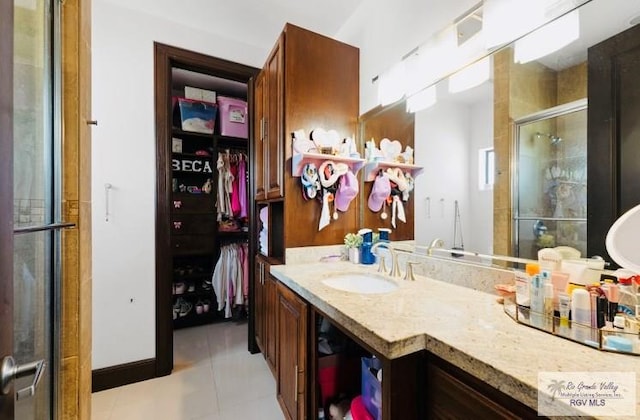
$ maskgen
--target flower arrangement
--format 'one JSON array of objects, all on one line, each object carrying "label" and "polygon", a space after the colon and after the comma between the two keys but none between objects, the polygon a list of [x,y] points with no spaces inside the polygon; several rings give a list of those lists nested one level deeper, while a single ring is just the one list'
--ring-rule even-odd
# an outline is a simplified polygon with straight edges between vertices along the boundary
[{"label": "flower arrangement", "polygon": [[363,239],[360,235],[352,233],[349,233],[345,235],[344,239],[344,243],[347,249],[355,248],[359,248],[362,244],[363,243]]}]

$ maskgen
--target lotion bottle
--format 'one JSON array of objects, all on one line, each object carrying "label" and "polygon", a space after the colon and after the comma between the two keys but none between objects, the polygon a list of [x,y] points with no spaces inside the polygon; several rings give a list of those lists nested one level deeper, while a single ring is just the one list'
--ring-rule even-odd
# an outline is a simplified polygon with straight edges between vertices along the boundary
[{"label": "lotion bottle", "polygon": [[530,295],[531,307],[531,325],[536,326],[534,327],[542,328],[543,324],[544,302],[544,285],[542,276],[539,273],[533,276],[531,283]]},{"label": "lotion bottle", "polygon": [[573,290],[571,297],[571,308],[572,330],[572,337],[579,342],[584,342],[590,340],[591,320],[591,301],[589,292],[586,289],[578,288]]}]

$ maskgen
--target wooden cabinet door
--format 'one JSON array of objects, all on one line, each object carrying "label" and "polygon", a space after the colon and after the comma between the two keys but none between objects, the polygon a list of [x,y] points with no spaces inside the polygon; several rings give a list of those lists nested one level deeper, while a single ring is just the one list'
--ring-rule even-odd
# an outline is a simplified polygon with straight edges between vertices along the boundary
[{"label": "wooden cabinet door", "polygon": [[262,200],[266,199],[265,181],[266,177],[266,164],[265,155],[267,148],[265,147],[266,127],[265,101],[266,97],[265,93],[266,72],[262,70],[256,78],[254,89],[254,142],[253,146],[254,164],[254,188],[255,200]]},{"label": "wooden cabinet door", "polygon": [[277,357],[277,308],[276,303],[277,281],[273,276],[269,275],[269,270],[265,267],[264,291],[265,295],[264,300],[265,324],[264,326],[266,347],[265,354],[266,360],[269,367],[275,376],[277,373],[277,366],[278,362]]},{"label": "wooden cabinet door", "polygon": [[281,407],[287,419],[294,420],[306,418],[306,384],[307,314],[307,304],[289,289],[281,283],[277,283],[277,325],[278,331],[277,335],[278,341],[277,397]]},{"label": "wooden cabinet door", "polygon": [[263,262],[260,258],[256,258],[255,265],[255,272],[253,281],[254,293],[254,311],[255,333],[256,344],[264,356],[266,357],[265,325],[266,325],[265,318],[266,315],[265,310],[265,286],[263,280]]},{"label": "wooden cabinet door", "polygon": [[284,159],[283,152],[284,140],[283,136],[284,88],[284,34],[279,39],[267,61],[266,68],[266,99],[265,103],[266,125],[266,141],[264,145],[266,149],[265,157],[266,161],[266,197],[270,199],[283,197],[283,183]]}]

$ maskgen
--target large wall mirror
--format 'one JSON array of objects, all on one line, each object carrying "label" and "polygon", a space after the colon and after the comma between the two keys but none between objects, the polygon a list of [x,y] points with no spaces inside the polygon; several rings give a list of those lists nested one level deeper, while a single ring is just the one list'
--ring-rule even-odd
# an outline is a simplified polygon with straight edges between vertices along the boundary
[{"label": "large wall mirror", "polygon": [[[587,211],[588,166],[605,157],[587,153],[589,98],[588,75],[594,70],[589,68],[588,49],[633,27],[640,19],[640,2],[625,0],[590,0],[568,15],[548,23],[540,29],[497,51],[476,65],[468,66],[436,84],[437,103],[415,114],[415,161],[426,168],[415,186],[415,240],[418,245],[428,245],[436,238],[443,239],[447,248],[453,245],[457,202],[465,249],[483,254],[508,255],[534,259],[540,247],[567,245],[581,250],[583,256],[592,256],[593,250],[604,248],[604,235],[590,232],[588,221],[599,216]],[[571,41],[561,41],[567,29],[577,29],[577,38]],[[554,47],[555,42],[567,44],[560,48]],[[587,246],[602,242],[601,247]]]}]

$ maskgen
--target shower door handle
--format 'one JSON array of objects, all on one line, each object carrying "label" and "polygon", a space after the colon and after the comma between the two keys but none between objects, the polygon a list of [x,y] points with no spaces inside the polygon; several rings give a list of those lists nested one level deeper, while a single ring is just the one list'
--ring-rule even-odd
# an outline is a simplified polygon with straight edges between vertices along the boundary
[{"label": "shower door handle", "polygon": [[10,392],[11,384],[14,379],[25,377],[33,374],[34,378],[31,384],[27,387],[17,391],[16,395],[16,399],[19,400],[33,396],[38,385],[43,375],[46,366],[44,360],[40,360],[24,364],[18,365],[12,356],[6,356],[2,361],[0,373],[0,392],[2,395],[6,395]]}]

